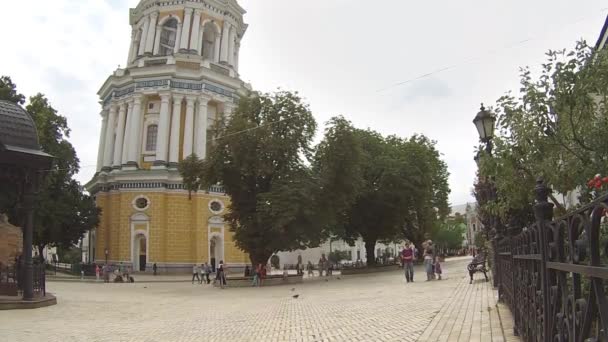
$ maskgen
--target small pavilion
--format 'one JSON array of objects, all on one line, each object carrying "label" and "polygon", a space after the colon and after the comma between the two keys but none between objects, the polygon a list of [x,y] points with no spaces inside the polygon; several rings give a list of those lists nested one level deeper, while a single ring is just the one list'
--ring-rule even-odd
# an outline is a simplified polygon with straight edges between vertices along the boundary
[{"label": "small pavilion", "polygon": [[[40,147],[35,123],[29,114],[20,105],[7,101],[0,100],[0,182],[9,182],[15,185],[16,196],[20,210],[19,222],[23,229],[23,251],[20,264],[16,269],[19,288],[21,289],[22,297],[17,300],[12,300],[13,304],[21,302],[28,306],[28,302],[45,300],[46,295],[44,281],[44,265],[37,266],[35,273],[32,257],[34,218],[34,201],[41,179],[52,164],[52,156],[42,151]],[[0,303],[0,310],[6,301],[4,296]]]}]

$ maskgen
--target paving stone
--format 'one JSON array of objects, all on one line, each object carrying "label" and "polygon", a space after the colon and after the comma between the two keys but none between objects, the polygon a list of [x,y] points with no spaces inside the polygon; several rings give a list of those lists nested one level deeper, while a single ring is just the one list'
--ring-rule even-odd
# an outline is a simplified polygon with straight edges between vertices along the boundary
[{"label": "paving stone", "polygon": [[[217,289],[210,286],[185,283],[151,283],[115,284],[64,282],[49,282],[46,287],[58,297],[58,305],[36,310],[0,311],[0,340],[13,341],[150,341],[251,341],[256,342],[277,341],[447,341],[506,341],[517,340],[512,334],[512,322],[503,337],[501,322],[512,319],[507,308],[496,305],[495,292],[489,283],[479,282],[469,286],[465,272],[468,260],[458,259],[444,263],[444,268],[450,276],[442,281],[406,283],[401,271],[360,276],[343,276],[339,279],[312,279],[294,286],[278,287]],[[418,280],[425,275],[419,266],[415,271]],[[291,298],[295,292],[300,295],[298,299]]]}]

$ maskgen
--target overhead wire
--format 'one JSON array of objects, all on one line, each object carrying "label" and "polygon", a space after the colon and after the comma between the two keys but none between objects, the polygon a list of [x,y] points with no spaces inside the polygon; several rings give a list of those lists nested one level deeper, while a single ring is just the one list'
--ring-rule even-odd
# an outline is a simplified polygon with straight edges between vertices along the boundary
[{"label": "overhead wire", "polygon": [[[483,54],[474,55],[458,63],[439,68],[435,70],[428,72],[419,75],[393,84],[382,89],[376,90],[376,93],[380,93],[391,89],[397,87],[423,79],[433,75],[457,68],[459,67],[484,58],[502,51],[513,48],[531,41],[538,40],[556,31],[548,31],[545,33],[510,43],[496,49],[490,50]],[[586,20],[592,16],[585,16],[563,25],[558,25],[561,29]],[[608,6],[600,9],[599,12],[603,12],[608,11]]]}]

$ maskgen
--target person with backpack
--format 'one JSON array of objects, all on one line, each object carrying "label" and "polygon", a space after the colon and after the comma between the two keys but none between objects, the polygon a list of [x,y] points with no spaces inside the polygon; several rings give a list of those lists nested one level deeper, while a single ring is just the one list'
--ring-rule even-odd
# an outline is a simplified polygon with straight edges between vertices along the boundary
[{"label": "person with backpack", "polygon": [[414,254],[414,250],[411,246],[410,242],[408,240],[405,247],[402,252],[402,260],[405,273],[405,275],[407,283],[415,281],[413,279],[414,273],[413,268]]}]

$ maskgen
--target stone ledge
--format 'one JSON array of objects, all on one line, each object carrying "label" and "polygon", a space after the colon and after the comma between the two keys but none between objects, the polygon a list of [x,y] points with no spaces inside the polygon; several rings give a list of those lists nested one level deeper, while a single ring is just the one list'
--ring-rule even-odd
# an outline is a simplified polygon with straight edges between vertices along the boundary
[{"label": "stone ledge", "polygon": [[380,266],[369,267],[361,268],[344,268],[340,270],[342,275],[351,275],[364,274],[381,272],[394,271],[398,270],[402,268],[400,265],[382,265]]},{"label": "stone ledge", "polygon": [[18,297],[0,296],[0,310],[7,310],[30,309],[34,309],[51,306],[57,304],[57,300],[55,296],[49,293],[48,293],[43,297],[37,297],[30,301],[25,301]]},{"label": "stone ledge", "polygon": [[[303,275],[290,275],[285,279],[283,275],[274,275],[272,276],[267,276],[264,280],[262,285],[263,287],[270,286],[275,286],[293,284],[298,284],[303,282]],[[253,277],[228,277],[226,280],[226,287],[252,287]],[[220,287],[219,282],[213,282],[214,287]]]}]

